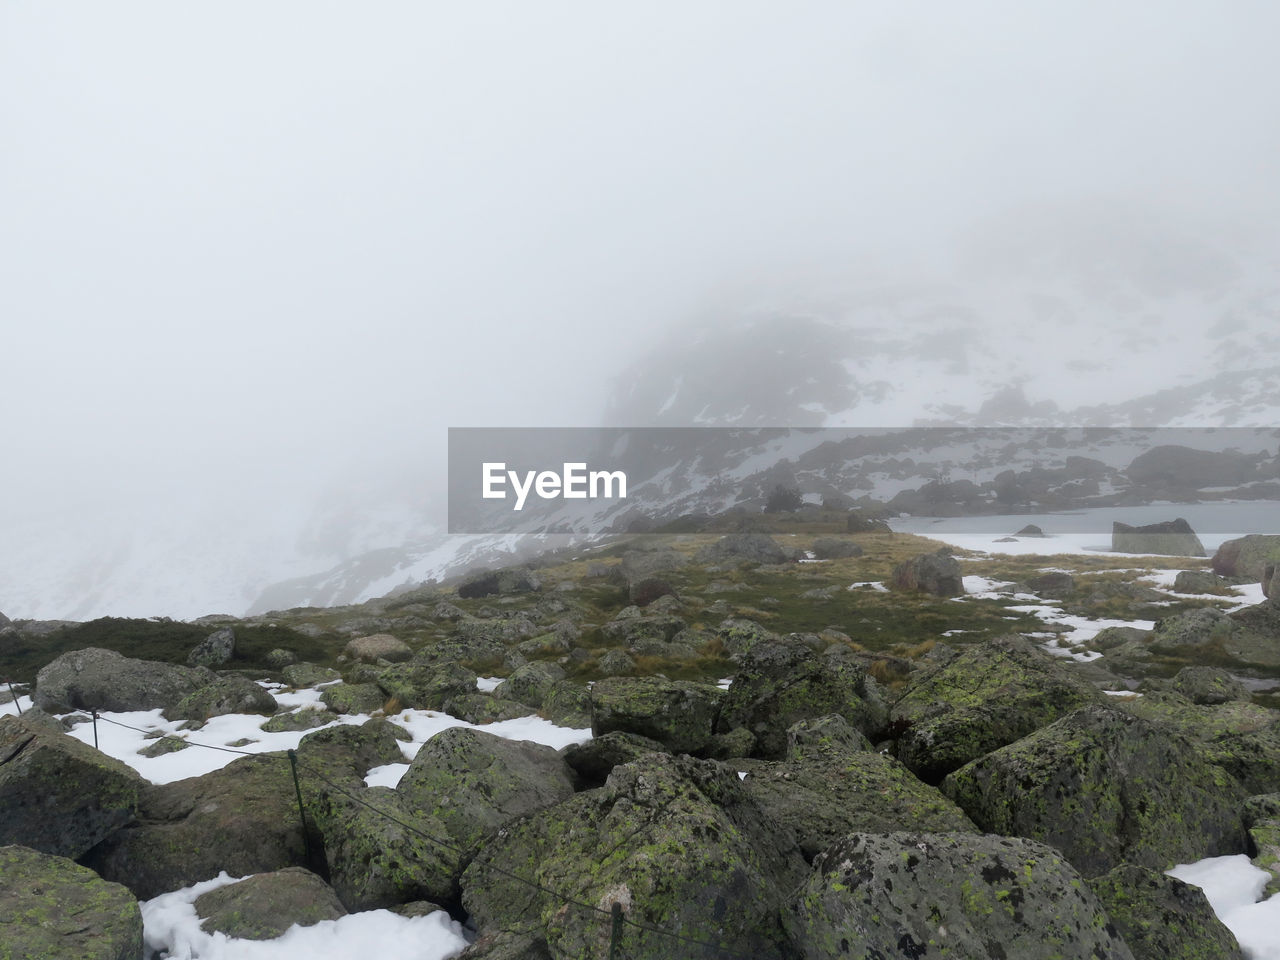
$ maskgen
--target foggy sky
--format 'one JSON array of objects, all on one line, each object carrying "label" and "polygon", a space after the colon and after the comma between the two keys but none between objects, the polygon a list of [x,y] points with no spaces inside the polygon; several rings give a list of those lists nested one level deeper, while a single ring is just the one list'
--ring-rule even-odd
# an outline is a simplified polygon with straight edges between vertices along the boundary
[{"label": "foggy sky", "polygon": [[853,273],[921,275],[950,262],[983,225],[1027,206],[1135,199],[1204,214],[1267,220],[1275,214],[1280,95],[1273,58],[1280,11],[1268,2],[870,4],[853,2],[527,3],[121,2],[6,0],[0,9],[0,418],[6,461],[0,477],[0,521],[61,513],[89,532],[122,503],[139,516],[202,510],[219,537],[327,493],[432,486],[449,425],[597,425],[612,378],[673,326],[715,310],[786,297],[800,285]]}]

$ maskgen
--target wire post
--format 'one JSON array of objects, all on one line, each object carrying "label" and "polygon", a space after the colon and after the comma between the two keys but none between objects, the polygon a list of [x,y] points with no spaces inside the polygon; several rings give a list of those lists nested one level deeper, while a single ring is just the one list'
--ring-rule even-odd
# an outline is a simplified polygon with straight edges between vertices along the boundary
[{"label": "wire post", "polygon": [[5,682],[12,697],[18,716],[22,716],[22,712],[18,696],[14,690],[11,680],[6,678]]},{"label": "wire post", "polygon": [[313,863],[311,848],[303,801],[301,793],[297,769],[297,757],[295,749],[288,749],[287,754],[290,764],[300,818],[306,858],[309,865]]},{"label": "wire post", "polygon": [[98,720],[98,715],[96,709],[91,711],[92,715],[94,738],[94,745],[95,749],[99,749],[98,728],[97,722]]},{"label": "wire post", "polygon": [[611,927],[609,953],[609,960],[617,960],[623,923],[623,913],[621,904],[615,900],[611,907]]}]

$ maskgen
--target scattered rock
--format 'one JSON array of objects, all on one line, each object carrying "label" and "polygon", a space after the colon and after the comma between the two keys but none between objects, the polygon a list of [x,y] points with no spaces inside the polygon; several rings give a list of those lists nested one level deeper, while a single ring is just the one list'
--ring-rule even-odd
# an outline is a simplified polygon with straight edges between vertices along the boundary
[{"label": "scattered rock", "polygon": [[1224,580],[1211,571],[1193,570],[1181,570],[1176,576],[1172,588],[1174,592],[1188,594],[1227,594],[1231,592]]},{"label": "scattered rock", "polygon": [[395,637],[388,634],[376,634],[353,639],[344,647],[344,654],[352,659],[368,663],[375,663],[379,661],[402,662],[409,660],[412,656],[412,651],[407,644]]},{"label": "scattered rock", "polygon": [[143,956],[143,924],[138,902],[126,888],[99,878],[93,871],[60,856],[53,856],[22,846],[0,846],[0,918],[0,955],[8,960],[137,960]]},{"label": "scattered rock", "polygon": [[724,536],[714,544],[702,548],[695,555],[695,562],[715,564],[750,562],[762,564],[777,564],[786,563],[794,558],[767,534],[753,533],[740,533]]},{"label": "scattered rock", "polygon": [[129,658],[108,649],[86,648],[63,654],[38,671],[33,703],[48,713],[66,713],[76,709],[125,712],[174,707],[184,698],[214,679],[214,674],[205,668],[184,666]]},{"label": "scattered rock", "polygon": [[293,651],[283,648],[274,648],[266,654],[265,660],[269,667],[276,670],[283,670],[284,668],[297,663],[297,656]]},{"label": "scattered rock", "polygon": [[442,710],[445,702],[457,695],[475,692],[477,676],[474,672],[454,663],[432,665],[413,662],[392,666],[382,671],[377,679],[377,686],[389,697],[394,697],[404,707],[431,710]]},{"label": "scattered rock", "polygon": [[233,659],[236,648],[234,631],[229,627],[223,627],[211,634],[189,652],[187,661],[190,666],[218,667]]},{"label": "scattered rock", "polygon": [[1185,519],[1178,519],[1141,526],[1133,526],[1117,521],[1113,522],[1112,551],[1123,553],[1202,557],[1206,555],[1203,545]]},{"label": "scattered rock", "polygon": [[599,658],[598,667],[600,674],[606,677],[615,676],[624,676],[634,674],[637,668],[634,659],[624,651],[615,649],[608,651]]},{"label": "scattered rock", "polygon": [[949,548],[944,548],[938,552],[916,556],[893,568],[888,585],[893,589],[923,592],[938,597],[964,596],[964,591],[959,564],[949,553]]},{"label": "scattered rock", "polygon": [[1185,696],[1194,703],[1204,705],[1220,704],[1235,700],[1250,700],[1250,694],[1243,684],[1237,680],[1228,672],[1220,668],[1200,666],[1189,666],[1180,670],[1173,680],[1172,687],[1174,691]]},{"label": "scattered rock", "polygon": [[208,932],[218,932],[230,937],[252,940],[269,940],[282,936],[294,923],[303,928],[327,920],[336,920],[348,914],[331,887],[315,874],[301,867],[292,867],[268,873],[259,874],[203,894],[194,901],[195,910],[202,921],[201,927]]},{"label": "scattered rock", "polygon": [[1055,571],[1043,574],[1029,579],[1026,584],[1030,591],[1040,597],[1051,599],[1064,599],[1075,591],[1075,580],[1073,576],[1067,573]]},{"label": "scattered rock", "polygon": [[804,960],[826,960],[833,957],[931,958],[936,954],[940,931],[945,929],[946,955],[961,958],[996,958],[1086,960],[1134,960],[1094,895],[1054,849],[1027,839],[949,833],[925,834],[900,832],[883,835],[856,833],[838,842],[816,860],[810,880],[793,903],[785,923]]},{"label": "scattered rock", "polygon": [[312,729],[333,721],[333,717],[327,711],[304,707],[293,711],[280,713],[271,717],[259,727],[265,732],[273,733],[278,732],[293,732]]},{"label": "scattered rock", "polygon": [[506,595],[536,591],[540,585],[536,577],[528,569],[512,568],[499,570],[482,570],[471,574],[464,578],[457,588],[459,598],[468,599],[499,595]]},{"label": "scattered rock", "polygon": [[548,691],[557,683],[564,680],[566,674],[562,668],[552,663],[544,662],[536,662],[526,664],[518,668],[492,692],[495,697],[512,700],[536,708],[541,708]]},{"label": "scattered rock", "polygon": [[862,547],[853,541],[837,537],[819,537],[814,540],[812,550],[816,558],[820,560],[851,558],[862,556],[864,551]]},{"label": "scattered rock", "polygon": [[283,681],[294,688],[309,687],[341,679],[341,674],[334,669],[307,662],[303,662],[285,666],[282,671]]},{"label": "scattered rock", "polygon": [[777,641],[777,635],[754,621],[743,618],[729,618],[722,621],[715,630],[715,635],[731,655],[745,654],[759,643]]},{"label": "scattered rock", "polygon": [[630,603],[642,608],[647,607],[659,599],[666,596],[678,596],[677,592],[672,584],[667,580],[657,577],[648,577],[641,580],[633,581],[628,588],[628,595]]},{"label": "scattered rock", "polygon": [[369,713],[382,708],[389,698],[377,683],[341,683],[326,687],[321,693],[320,700],[328,710],[340,715]]}]

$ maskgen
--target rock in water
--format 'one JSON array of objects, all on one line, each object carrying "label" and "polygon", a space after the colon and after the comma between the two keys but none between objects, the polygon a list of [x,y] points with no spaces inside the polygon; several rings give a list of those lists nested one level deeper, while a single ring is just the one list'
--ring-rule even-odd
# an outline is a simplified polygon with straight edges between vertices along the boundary
[{"label": "rock in water", "polygon": [[1112,551],[1123,553],[1202,557],[1206,556],[1203,545],[1186,520],[1182,518],[1143,526],[1133,526],[1117,521],[1113,522]]},{"label": "rock in water", "polygon": [[833,845],[816,860],[811,878],[785,915],[788,931],[805,960],[825,960],[836,957],[865,958],[1013,958],[1029,960],[1134,960],[1098,901],[1073,868],[1053,849],[1038,842],[1017,838],[950,833],[928,834],[898,832],[883,835],[855,833]]},{"label": "rock in water", "polygon": [[235,633],[230,627],[224,627],[211,634],[189,652],[188,665],[197,666],[216,667],[224,664],[231,660],[235,653]]},{"label": "rock in water", "polygon": [[5,846],[0,848],[0,956],[8,960],[139,960],[143,955],[143,922],[137,901],[126,888],[103,880],[90,870],[62,857],[47,855],[22,846]]},{"label": "rock in water", "polygon": [[79,857],[100,842],[133,821],[146,782],[134,770],[74,738],[42,725],[7,716],[0,718],[0,843],[20,844],[57,856]]}]

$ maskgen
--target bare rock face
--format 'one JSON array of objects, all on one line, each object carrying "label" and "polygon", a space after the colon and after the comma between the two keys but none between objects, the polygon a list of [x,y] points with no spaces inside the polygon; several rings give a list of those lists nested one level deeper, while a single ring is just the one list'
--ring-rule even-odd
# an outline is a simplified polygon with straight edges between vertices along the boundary
[{"label": "bare rock face", "polygon": [[1203,545],[1186,520],[1182,518],[1143,526],[1133,526],[1117,521],[1113,523],[1112,551],[1125,553],[1202,557],[1206,555]]}]

